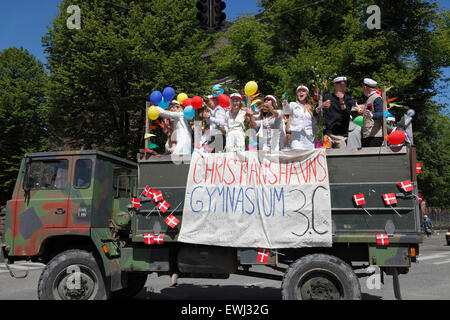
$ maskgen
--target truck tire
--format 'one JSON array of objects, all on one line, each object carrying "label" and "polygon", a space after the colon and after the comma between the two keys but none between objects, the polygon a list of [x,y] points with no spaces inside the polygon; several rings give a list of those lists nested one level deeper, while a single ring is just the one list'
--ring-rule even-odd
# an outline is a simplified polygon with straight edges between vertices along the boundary
[{"label": "truck tire", "polygon": [[74,249],[62,252],[53,258],[45,267],[40,277],[38,285],[38,298],[41,300],[106,300],[108,297],[107,291],[102,273],[92,253],[86,251]]},{"label": "truck tire", "polygon": [[127,287],[120,290],[111,292],[110,299],[115,300],[126,300],[131,299],[137,295],[144,287],[148,277],[148,273],[131,273],[127,274],[127,283]]},{"label": "truck tire", "polygon": [[361,292],[359,280],[351,267],[341,259],[330,255],[322,254],[312,254],[300,258],[289,266],[283,278],[282,285],[282,299],[287,300],[357,300],[361,299]]}]

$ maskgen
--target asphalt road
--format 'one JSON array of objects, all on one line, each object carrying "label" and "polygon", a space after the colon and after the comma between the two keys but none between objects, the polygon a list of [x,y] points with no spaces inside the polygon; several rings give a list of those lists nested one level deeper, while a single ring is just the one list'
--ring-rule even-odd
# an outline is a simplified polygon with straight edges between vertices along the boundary
[{"label": "asphalt road", "polygon": [[[231,274],[229,279],[224,280],[206,279],[195,279],[179,278],[177,287],[171,287],[169,276],[156,277],[156,274],[151,274],[148,278],[146,286],[135,299],[144,300],[181,300],[185,299],[198,300],[278,300],[282,298],[280,290],[281,282],[277,281]],[[404,300],[450,300],[450,246],[445,245],[444,234],[436,234],[425,240],[420,249],[419,263],[413,264],[408,274],[400,276],[401,295]],[[24,279],[12,279],[4,265],[0,263],[0,300],[37,300],[37,284],[44,265],[22,263],[14,266],[19,274],[29,269],[29,276]],[[391,276],[385,276],[385,285],[369,289],[374,282],[367,283],[368,278],[360,278],[363,300],[394,300],[394,296]],[[278,273],[266,267],[260,266],[251,271],[261,271],[268,270],[272,273]]]}]

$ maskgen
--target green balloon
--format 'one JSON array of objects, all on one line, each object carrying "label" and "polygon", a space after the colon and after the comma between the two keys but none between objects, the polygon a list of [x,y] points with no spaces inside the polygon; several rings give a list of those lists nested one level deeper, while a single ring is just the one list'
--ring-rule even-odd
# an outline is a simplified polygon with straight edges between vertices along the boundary
[{"label": "green balloon", "polygon": [[353,122],[357,125],[361,127],[362,127],[363,123],[363,116],[359,115],[361,116],[356,117]]}]

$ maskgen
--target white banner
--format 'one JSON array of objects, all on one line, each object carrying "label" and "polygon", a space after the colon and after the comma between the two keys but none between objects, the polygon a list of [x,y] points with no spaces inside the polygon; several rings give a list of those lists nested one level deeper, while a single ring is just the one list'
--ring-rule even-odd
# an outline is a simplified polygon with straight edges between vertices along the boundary
[{"label": "white banner", "polygon": [[294,151],[266,154],[252,151],[229,153],[202,153],[196,150],[193,154],[187,182],[181,228],[178,241],[199,244],[235,247],[249,247],[273,249],[324,246],[332,246],[331,202],[325,149],[314,149],[316,150]]}]

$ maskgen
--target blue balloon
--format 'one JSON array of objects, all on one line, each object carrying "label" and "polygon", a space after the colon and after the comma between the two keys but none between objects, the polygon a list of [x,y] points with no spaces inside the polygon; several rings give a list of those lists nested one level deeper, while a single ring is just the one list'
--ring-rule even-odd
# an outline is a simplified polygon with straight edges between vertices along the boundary
[{"label": "blue balloon", "polygon": [[157,105],[163,109],[167,109],[170,104],[170,100],[168,101],[165,100],[165,98],[162,98],[161,102]]},{"label": "blue balloon", "polygon": [[224,89],[222,88],[220,84],[215,84],[217,85],[214,85],[212,89],[213,95],[214,97],[218,97],[219,94],[223,94],[224,93]]},{"label": "blue balloon", "polygon": [[161,102],[162,98],[162,95],[160,91],[153,91],[150,96],[150,100],[153,105],[157,105]]},{"label": "blue balloon", "polygon": [[184,117],[189,120],[190,119],[194,118],[195,114],[195,109],[190,105],[191,106],[187,106],[184,110]]},{"label": "blue balloon", "polygon": [[175,95],[175,90],[171,87],[166,87],[163,91],[163,96],[166,101],[171,101]]}]

